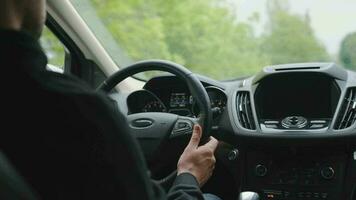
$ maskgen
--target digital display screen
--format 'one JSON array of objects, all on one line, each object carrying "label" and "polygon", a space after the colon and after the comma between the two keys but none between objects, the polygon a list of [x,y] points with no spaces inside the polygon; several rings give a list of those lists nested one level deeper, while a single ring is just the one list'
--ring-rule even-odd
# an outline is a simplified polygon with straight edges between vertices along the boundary
[{"label": "digital display screen", "polygon": [[170,107],[173,108],[184,108],[188,106],[188,105],[192,103],[192,98],[189,97],[191,96],[186,93],[171,93],[170,100]]},{"label": "digital display screen", "polygon": [[299,73],[301,74],[290,74],[287,76],[275,76],[262,81],[255,94],[256,107],[261,119],[281,119],[290,116],[302,116],[308,118],[331,118],[336,107],[340,93],[337,86],[335,86],[334,81],[330,77],[313,74]]}]

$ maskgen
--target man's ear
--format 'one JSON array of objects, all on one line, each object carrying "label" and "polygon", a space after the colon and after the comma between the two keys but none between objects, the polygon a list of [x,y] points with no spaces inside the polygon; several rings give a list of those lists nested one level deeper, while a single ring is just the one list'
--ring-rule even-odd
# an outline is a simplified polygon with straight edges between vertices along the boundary
[{"label": "man's ear", "polygon": [[44,0],[16,0],[18,1],[22,1],[24,7],[22,15],[23,13],[22,25],[21,29],[28,32],[38,39],[41,35],[45,23],[46,17],[46,1]]},{"label": "man's ear", "polygon": [[23,13],[23,1],[17,0],[1,0],[0,3],[0,28],[5,29],[13,30],[17,30],[17,31],[21,30],[22,25]]}]

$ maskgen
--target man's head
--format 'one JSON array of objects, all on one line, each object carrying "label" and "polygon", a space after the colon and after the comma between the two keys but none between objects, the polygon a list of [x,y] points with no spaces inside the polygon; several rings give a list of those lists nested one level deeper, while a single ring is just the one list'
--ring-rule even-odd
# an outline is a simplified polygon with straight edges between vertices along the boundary
[{"label": "man's head", "polygon": [[45,22],[46,14],[46,10],[45,8],[46,0],[0,0],[0,29],[20,30],[24,30],[32,34],[34,37],[39,38],[41,34]]}]

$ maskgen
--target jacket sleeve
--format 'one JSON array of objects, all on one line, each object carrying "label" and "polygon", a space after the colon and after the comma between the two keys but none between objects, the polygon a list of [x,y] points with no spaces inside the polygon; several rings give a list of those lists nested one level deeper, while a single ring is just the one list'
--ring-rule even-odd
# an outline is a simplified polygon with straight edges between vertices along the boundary
[{"label": "jacket sleeve", "polygon": [[188,173],[183,173],[176,177],[176,178],[171,189],[169,191],[167,195],[167,200],[202,200],[204,199],[201,191],[199,187],[198,183],[196,179],[192,174]]}]

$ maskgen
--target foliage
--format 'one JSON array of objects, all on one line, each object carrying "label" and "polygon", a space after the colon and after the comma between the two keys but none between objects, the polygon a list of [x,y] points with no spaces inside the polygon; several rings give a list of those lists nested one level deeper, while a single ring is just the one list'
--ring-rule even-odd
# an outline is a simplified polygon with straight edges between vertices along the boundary
[{"label": "foliage", "polygon": [[93,4],[104,23],[108,28],[120,46],[124,48],[129,56],[134,60],[149,59],[156,58],[170,60],[184,65],[194,71],[220,79],[235,77],[250,74],[252,70],[256,72],[260,69],[260,66],[267,64],[267,59],[263,59],[263,55],[255,48],[258,44],[258,39],[254,37],[251,27],[246,24],[236,24],[234,19],[227,9],[217,6],[213,0],[172,0],[168,2],[163,0],[149,1],[142,0],[128,1],[120,0],[112,1],[92,0]]},{"label": "foliage", "polygon": [[293,15],[288,12],[288,5],[283,1],[274,0],[276,1],[270,1],[268,5],[269,21],[268,27],[266,35],[263,40],[262,47],[270,59],[271,63],[276,64],[299,62],[305,62],[326,61],[330,59],[324,47],[315,36],[311,26],[310,25],[308,14],[304,18],[297,15]]},{"label": "foliage", "polygon": [[347,35],[343,40],[341,44],[340,52],[339,54],[340,60],[345,67],[351,69],[356,70],[356,32],[355,32]]},{"label": "foliage", "polygon": [[42,34],[41,41],[40,41],[44,50],[46,53],[48,59],[48,63],[56,66],[63,69],[65,56],[65,51],[63,46],[53,33],[47,28],[45,28]]},{"label": "foliage", "polygon": [[[109,31],[117,43],[133,61],[148,59],[163,59],[170,60],[184,65],[195,72],[218,79],[232,79],[258,72],[264,66],[274,64],[297,62],[322,61],[328,60],[329,56],[324,47],[315,36],[307,17],[303,17],[291,14],[288,10],[288,0],[270,0],[267,5],[269,16],[267,27],[261,35],[256,35],[253,24],[259,22],[258,14],[253,15],[249,22],[243,23],[235,21],[239,14],[235,12],[220,0],[98,0],[72,0],[77,5],[84,3],[90,3],[104,25]],[[110,46],[105,38],[99,38],[104,46]],[[92,23],[85,16],[84,18],[88,24]],[[78,12],[89,12],[88,9]]]}]

